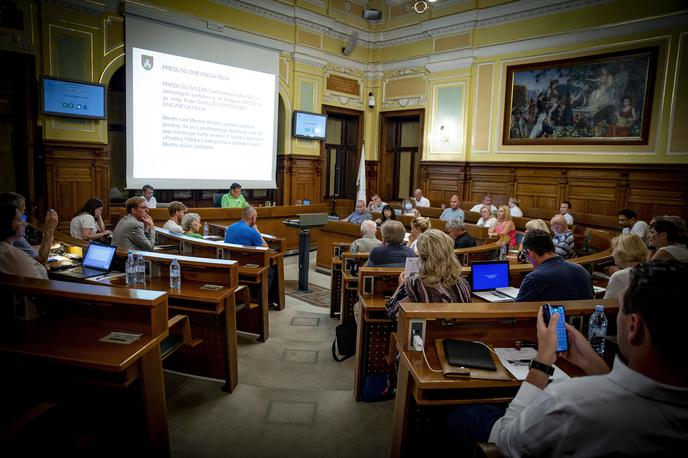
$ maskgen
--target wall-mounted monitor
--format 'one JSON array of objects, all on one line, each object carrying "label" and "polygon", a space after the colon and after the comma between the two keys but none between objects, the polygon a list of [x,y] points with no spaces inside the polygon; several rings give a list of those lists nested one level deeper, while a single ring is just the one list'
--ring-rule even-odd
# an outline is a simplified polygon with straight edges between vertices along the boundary
[{"label": "wall-mounted monitor", "polygon": [[326,125],[327,115],[300,111],[294,111],[293,120],[293,137],[312,139],[325,139],[326,131]]},{"label": "wall-mounted monitor", "polygon": [[41,110],[46,115],[71,117],[91,119],[106,119],[106,103],[107,89],[105,85],[43,76],[41,80]]}]

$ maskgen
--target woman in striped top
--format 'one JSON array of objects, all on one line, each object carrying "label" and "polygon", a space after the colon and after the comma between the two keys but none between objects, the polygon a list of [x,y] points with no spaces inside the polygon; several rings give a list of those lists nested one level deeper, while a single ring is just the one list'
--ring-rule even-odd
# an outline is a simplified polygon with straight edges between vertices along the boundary
[{"label": "woman in striped top", "polygon": [[400,303],[405,302],[436,303],[464,303],[471,302],[471,296],[469,284],[461,275],[461,265],[453,252],[453,240],[445,233],[436,229],[428,229],[419,236],[417,245],[419,260],[419,271],[406,279],[403,272],[399,278],[400,285],[386,305],[388,316],[395,317]]}]

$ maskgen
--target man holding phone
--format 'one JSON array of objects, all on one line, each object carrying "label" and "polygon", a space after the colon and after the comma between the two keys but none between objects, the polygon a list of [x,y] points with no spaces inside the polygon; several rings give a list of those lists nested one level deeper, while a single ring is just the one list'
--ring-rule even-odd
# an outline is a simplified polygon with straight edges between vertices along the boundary
[{"label": "man holding phone", "polygon": [[569,350],[559,355],[583,369],[588,376],[548,384],[552,367],[557,358],[557,331],[558,313],[553,313],[549,325],[545,324],[543,309],[539,310],[537,320],[538,351],[525,382],[502,416],[494,406],[470,406],[483,409],[480,413],[470,412],[470,417],[484,423],[477,426],[466,422],[466,413],[458,409],[449,416],[449,423],[460,440],[487,441],[485,431],[489,431],[489,441],[494,442],[504,456],[679,456],[683,454],[688,436],[688,361],[685,357],[684,333],[688,315],[683,287],[688,281],[688,263],[667,261],[640,264],[632,270],[630,284],[623,297],[617,319],[617,339],[620,352],[611,370],[578,330],[566,323]]}]

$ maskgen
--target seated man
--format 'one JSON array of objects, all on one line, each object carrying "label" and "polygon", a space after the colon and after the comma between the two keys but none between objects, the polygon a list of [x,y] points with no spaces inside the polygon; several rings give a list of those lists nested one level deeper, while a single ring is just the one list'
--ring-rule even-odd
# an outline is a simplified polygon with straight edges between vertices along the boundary
[{"label": "seated man", "polygon": [[[47,270],[44,265],[12,243],[23,236],[25,223],[22,219],[22,213],[14,204],[3,201],[0,205],[0,273],[48,280]],[[53,228],[57,225],[58,219],[57,214],[53,209],[46,214],[45,227],[49,229],[43,232],[44,237],[51,241],[53,237]]]},{"label": "seated man", "polygon": [[423,197],[422,190],[417,188],[414,192],[415,206],[418,207],[430,207],[430,202],[427,198]]},{"label": "seated man", "polygon": [[58,223],[58,217],[56,212],[52,209],[47,212],[45,222],[42,229],[43,235],[41,243],[37,250],[31,245],[24,234],[24,230],[26,223],[26,201],[25,197],[17,193],[11,192],[0,193],[0,203],[5,203],[13,205],[19,209],[24,225],[22,227],[22,232],[19,237],[13,239],[12,245],[24,252],[40,264],[45,264],[48,259],[55,229]]},{"label": "seated man", "polygon": [[574,247],[574,239],[572,231],[569,230],[564,215],[555,215],[551,220],[550,224],[553,234],[554,234],[552,239],[555,249],[556,254],[566,259],[572,258]]},{"label": "seated man", "polygon": [[457,195],[453,195],[450,199],[450,207],[445,209],[440,215],[439,219],[443,221],[458,220],[462,222],[464,221],[464,211],[460,207],[459,200]]},{"label": "seated man", "polygon": [[221,203],[221,208],[246,208],[249,206],[241,192],[241,185],[237,183],[233,183],[230,187],[229,193],[222,196]]},{"label": "seated man", "polygon": [[154,190],[153,186],[147,184],[142,187],[142,196],[146,201],[148,208],[157,208],[157,201],[154,195]]},{"label": "seated man", "polygon": [[115,246],[120,250],[134,250],[153,251],[156,238],[153,219],[150,217],[149,212],[145,198],[141,197],[131,197],[126,201],[125,206],[127,211],[127,215],[119,220],[113,232],[111,244]]},{"label": "seated man", "polygon": [[510,196],[508,204],[510,211],[512,217],[522,217],[523,213],[519,206],[519,201],[515,198]]},{"label": "seated man", "polygon": [[455,409],[449,418],[450,426],[462,441],[493,441],[504,456],[679,456],[684,454],[688,432],[688,369],[683,343],[688,310],[684,305],[685,295],[684,286],[688,280],[688,264],[675,261],[641,263],[632,270],[631,282],[622,299],[616,322],[619,353],[611,370],[578,330],[567,324],[569,351],[559,355],[583,369],[587,376],[558,381],[548,384],[550,369],[557,359],[556,313],[546,327],[540,309],[537,320],[538,351],[525,381],[504,413],[493,406],[473,406]]},{"label": "seated man", "polygon": [[230,225],[227,229],[224,242],[241,245],[254,246],[262,246],[267,247],[268,245],[261,235],[256,225],[257,216],[257,212],[255,208],[251,206],[243,208],[242,219],[236,223]]},{"label": "seated man", "polygon": [[170,217],[168,221],[166,221],[162,228],[171,231],[169,232],[179,233],[183,233],[184,231],[181,225],[182,220],[188,208],[181,202],[177,201],[173,201],[168,205],[168,210]]},{"label": "seated man", "polygon": [[555,253],[555,249],[550,234],[540,230],[529,230],[524,237],[523,246],[528,258],[535,269],[526,275],[520,287],[516,302],[593,299],[593,289],[590,275],[586,269],[580,265],[566,261]]},{"label": "seated man", "polygon": [[465,224],[457,219],[449,221],[446,225],[446,229],[449,235],[454,241],[454,249],[463,248],[476,247],[477,245],[475,240],[465,229]]},{"label": "seated man", "polygon": [[560,205],[560,212],[559,214],[563,215],[566,221],[566,222],[569,226],[573,226],[574,221],[573,217],[570,212],[571,208],[571,203],[568,201],[563,201]]},{"label": "seated man", "polygon": [[490,208],[490,213],[496,213],[498,209],[497,208],[497,207],[492,204],[492,198],[490,194],[485,194],[482,203],[477,204],[473,206],[469,211],[479,213],[482,207],[486,206]]},{"label": "seated man", "polygon": [[388,204],[384,203],[379,195],[380,194],[373,194],[371,198],[371,202],[368,205],[368,211],[372,213],[375,212],[382,212],[383,207]]},{"label": "seated man", "polygon": [[388,220],[381,228],[383,240],[383,245],[373,248],[370,252],[366,266],[373,267],[405,267],[406,257],[415,257],[414,251],[410,248],[404,245],[405,228],[402,223],[394,220]]},{"label": "seated man", "polygon": [[619,225],[622,229],[622,234],[629,234],[633,233],[639,235],[643,240],[647,240],[648,225],[643,221],[638,219],[635,211],[629,208],[625,208],[618,211],[618,219]]},{"label": "seated man", "polygon": [[362,221],[360,229],[361,237],[351,243],[350,251],[355,253],[360,252],[370,252],[373,248],[381,245],[382,243],[376,236],[377,227],[376,223],[371,220]]},{"label": "seated man", "polygon": [[346,222],[360,224],[364,221],[368,220],[372,220],[371,214],[367,211],[365,203],[363,200],[358,200],[356,203],[355,210],[343,220]]}]

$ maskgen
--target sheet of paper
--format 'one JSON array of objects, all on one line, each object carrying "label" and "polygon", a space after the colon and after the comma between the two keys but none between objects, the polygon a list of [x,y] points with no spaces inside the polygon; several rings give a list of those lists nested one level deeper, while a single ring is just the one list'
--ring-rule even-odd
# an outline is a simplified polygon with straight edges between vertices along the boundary
[{"label": "sheet of paper", "polygon": [[[494,348],[495,352],[506,369],[515,377],[520,380],[525,380],[529,369],[528,367],[531,360],[536,357],[537,351],[533,348],[526,347],[519,350],[514,348]],[[569,379],[570,377],[556,366],[554,365],[555,371],[552,377],[553,380]]]},{"label": "sheet of paper", "polygon": [[417,257],[407,257],[406,260],[405,267],[405,271],[404,271],[406,278],[410,277],[413,273],[415,273],[419,271],[419,258]]}]

